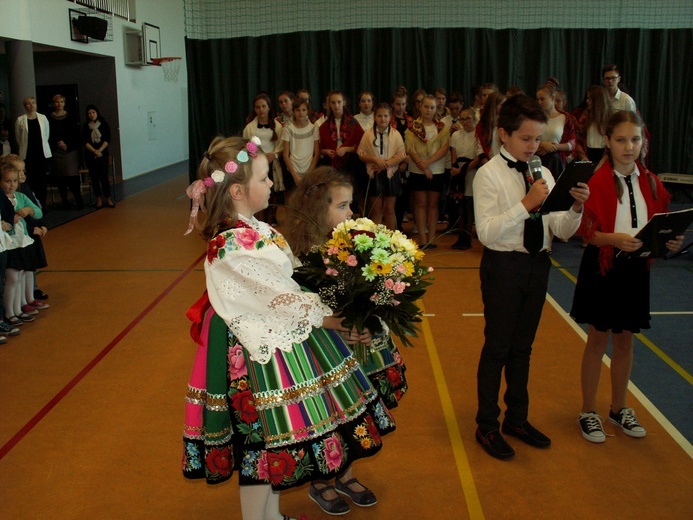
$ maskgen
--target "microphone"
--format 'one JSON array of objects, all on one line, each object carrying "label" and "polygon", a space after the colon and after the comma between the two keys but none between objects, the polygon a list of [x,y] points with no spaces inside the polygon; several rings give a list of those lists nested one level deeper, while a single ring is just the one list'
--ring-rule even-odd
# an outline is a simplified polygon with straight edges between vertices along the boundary
[{"label": "microphone", "polygon": [[542,177],[542,166],[541,159],[537,155],[533,155],[528,162],[528,168],[531,175],[534,181],[535,182]]}]

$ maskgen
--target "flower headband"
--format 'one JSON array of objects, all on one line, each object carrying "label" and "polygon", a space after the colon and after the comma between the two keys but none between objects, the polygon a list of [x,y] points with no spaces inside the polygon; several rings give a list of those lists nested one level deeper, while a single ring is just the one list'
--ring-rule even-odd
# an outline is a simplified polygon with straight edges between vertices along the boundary
[{"label": "flower headband", "polygon": [[[187,195],[193,201],[188,227],[184,235],[189,234],[195,227],[199,228],[197,217],[200,209],[205,210],[203,202],[203,196],[206,192],[207,188],[224,181],[225,173],[232,174],[236,172],[240,164],[248,163],[249,157],[256,158],[258,147],[261,143],[259,138],[255,136],[247,142],[244,150],[242,150],[237,154],[236,161],[231,160],[226,163],[224,167],[224,172],[218,169],[212,172],[211,176],[204,179],[193,182],[186,190]],[[211,161],[212,158],[208,151],[204,151],[204,157]]]},{"label": "flower headband", "polygon": [[[218,169],[213,171],[210,177],[205,178],[203,182],[206,187],[211,187],[216,183],[220,183],[224,181],[226,173],[231,174],[235,173],[239,169],[239,164],[244,164],[248,162],[250,155],[253,159],[257,158],[257,151],[261,141],[257,136],[253,136],[246,144],[244,149],[239,152],[236,157],[236,160],[229,160],[224,166],[224,172]],[[211,158],[207,155],[204,155],[209,159]]]}]

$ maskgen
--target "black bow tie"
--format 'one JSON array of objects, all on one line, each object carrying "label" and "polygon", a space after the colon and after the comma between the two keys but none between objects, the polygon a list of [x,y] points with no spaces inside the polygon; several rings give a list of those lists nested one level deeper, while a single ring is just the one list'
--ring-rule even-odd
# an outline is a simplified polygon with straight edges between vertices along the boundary
[{"label": "black bow tie", "polygon": [[271,123],[264,124],[258,123],[257,127],[259,128],[266,129],[270,129],[272,128],[270,124]]},{"label": "black bow tie", "polygon": [[505,160],[510,168],[515,168],[519,172],[525,174],[528,170],[528,163],[521,161],[514,161],[506,157],[501,153],[501,157]]}]

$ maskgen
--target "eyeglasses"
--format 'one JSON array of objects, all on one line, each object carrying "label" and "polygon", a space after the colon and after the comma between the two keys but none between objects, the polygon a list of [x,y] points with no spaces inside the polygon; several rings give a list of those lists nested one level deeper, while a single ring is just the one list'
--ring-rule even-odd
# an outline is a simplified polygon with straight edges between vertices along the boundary
[{"label": "eyeglasses", "polygon": [[604,76],[603,79],[605,81],[615,81],[619,79],[619,76],[617,75],[613,76]]}]

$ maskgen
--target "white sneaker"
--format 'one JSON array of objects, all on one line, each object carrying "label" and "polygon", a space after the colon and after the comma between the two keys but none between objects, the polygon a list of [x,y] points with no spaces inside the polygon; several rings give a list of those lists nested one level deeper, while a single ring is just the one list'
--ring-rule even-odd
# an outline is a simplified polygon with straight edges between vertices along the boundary
[{"label": "white sneaker", "polygon": [[605,441],[606,435],[603,429],[603,418],[593,412],[589,412],[585,413],[581,413],[578,422],[581,430],[582,436],[590,442],[601,443]]},{"label": "white sneaker", "polygon": [[610,411],[609,418],[610,421],[620,427],[624,434],[639,438],[646,436],[646,430],[638,422],[635,417],[635,413],[633,409],[624,407],[617,413]]}]

